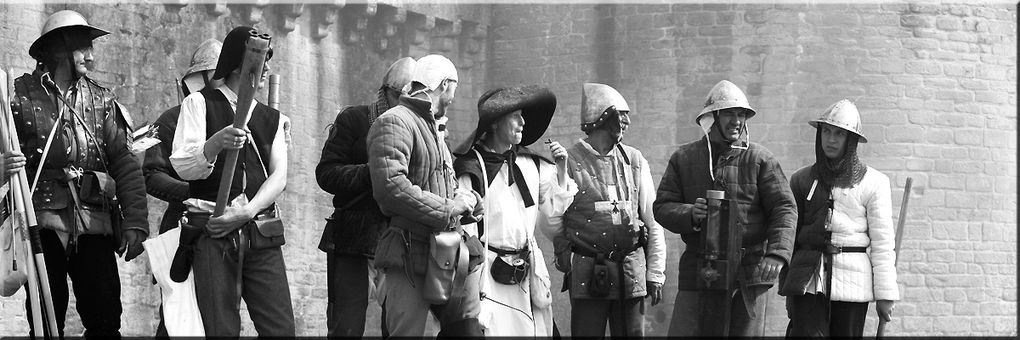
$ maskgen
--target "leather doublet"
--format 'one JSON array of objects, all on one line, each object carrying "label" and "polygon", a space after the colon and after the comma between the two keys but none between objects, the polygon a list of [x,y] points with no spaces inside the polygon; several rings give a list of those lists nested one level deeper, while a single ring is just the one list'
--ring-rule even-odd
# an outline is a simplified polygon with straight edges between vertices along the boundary
[{"label": "leather doublet", "polygon": [[59,92],[53,85],[44,85],[41,81],[41,73],[37,72],[32,74],[25,74],[15,80],[15,94],[11,101],[12,111],[15,115],[15,125],[20,136],[21,148],[28,159],[27,166],[33,174],[38,165],[51,129],[61,119],[65,119],[63,128],[57,134],[53,142],[44,168],[57,169],[72,165],[86,170],[105,171],[103,160],[103,151],[106,147],[106,133],[104,124],[109,114],[112,114],[115,104],[110,90],[100,86],[90,79],[83,77],[73,86],[76,93],[68,102],[72,105],[73,112],[82,119],[76,119],[67,111],[62,118],[60,109],[64,103],[57,97]]}]

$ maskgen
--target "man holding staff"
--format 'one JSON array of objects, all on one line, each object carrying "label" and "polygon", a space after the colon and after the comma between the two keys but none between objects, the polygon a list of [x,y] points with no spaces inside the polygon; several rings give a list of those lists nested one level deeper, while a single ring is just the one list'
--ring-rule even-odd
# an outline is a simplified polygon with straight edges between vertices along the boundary
[{"label": "man holding staff", "polygon": [[877,300],[876,310],[880,319],[887,322],[891,319],[894,301],[899,299],[894,246],[894,229],[892,224],[890,182],[886,175],[864,164],[858,157],[858,144],[868,142],[862,132],[860,115],[854,103],[844,99],[832,105],[818,118],[808,123],[816,130],[815,148],[816,162],[797,171],[790,180],[799,213],[795,247],[790,266],[784,270],[780,280],[780,295],[786,296],[790,321],[787,336],[804,337],[862,337],[869,303]]},{"label": "man holding staff", "polygon": [[[16,79],[11,105],[16,130],[27,157],[11,152],[4,155],[5,175],[25,166],[33,191],[33,201],[40,230],[39,234],[47,265],[58,330],[62,334],[68,299],[67,277],[71,278],[75,288],[76,304],[87,336],[119,336],[121,308],[119,273],[114,253],[125,253],[125,260],[130,261],[142,252],[141,243],[148,235],[146,202],[142,174],[137,160],[128,148],[130,118],[121,105],[114,100],[112,91],[99,85],[87,76],[93,65],[93,40],[109,32],[89,25],[80,13],[65,10],[54,13],[46,20],[40,37],[30,46],[29,53],[38,63],[35,70]],[[30,323],[30,333],[38,326]]]},{"label": "man holding staff", "polygon": [[[272,231],[262,227],[275,213],[275,201],[285,188],[287,169],[287,148],[284,127],[289,118],[251,98],[238,98],[244,72],[252,70],[241,70],[246,53],[255,53],[246,47],[250,39],[269,38],[256,35],[254,28],[241,26],[234,29],[225,38],[213,78],[225,80],[223,85],[191,94],[183,101],[174,136],[171,163],[181,178],[189,182],[185,229],[200,229],[200,234],[194,242],[194,271],[197,300],[207,336],[238,336],[240,331],[239,300],[244,298],[257,332],[263,336],[295,336],[295,326],[281,246],[283,242],[282,225],[277,224],[278,230]],[[238,150],[238,161],[229,190],[229,204],[222,215],[211,217],[226,163],[221,151]],[[234,111],[240,106],[250,107],[246,129],[233,127]],[[259,87],[265,83],[269,59],[272,54],[270,49],[264,60]],[[249,100],[251,105],[239,105],[239,100]]]}]

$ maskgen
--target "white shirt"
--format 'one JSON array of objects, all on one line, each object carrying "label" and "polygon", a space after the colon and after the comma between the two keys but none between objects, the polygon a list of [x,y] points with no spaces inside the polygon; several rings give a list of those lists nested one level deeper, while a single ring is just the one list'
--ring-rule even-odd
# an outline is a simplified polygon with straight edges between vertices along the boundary
[{"label": "white shirt", "polygon": [[[209,160],[205,157],[204,146],[207,138],[206,133],[206,99],[200,92],[195,92],[186,97],[181,105],[172,147],[172,153],[169,159],[171,164],[181,179],[188,181],[208,178],[212,172],[216,158]],[[216,203],[195,198],[190,198],[184,202],[192,211],[213,212]],[[286,143],[284,125],[289,123],[289,118],[281,114],[273,144],[274,150],[278,143]],[[236,110],[237,104],[237,95],[225,84],[217,88],[227,100],[232,110]],[[228,205],[235,206],[247,204],[247,196],[240,195]],[[256,102],[253,98],[247,117],[250,122],[251,114],[255,107]],[[246,141],[251,142],[251,134]]]}]

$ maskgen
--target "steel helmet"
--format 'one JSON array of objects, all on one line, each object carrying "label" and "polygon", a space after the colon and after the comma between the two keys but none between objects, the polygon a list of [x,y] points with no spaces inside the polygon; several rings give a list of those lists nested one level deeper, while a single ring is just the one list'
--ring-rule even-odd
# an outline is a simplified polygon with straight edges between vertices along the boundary
[{"label": "steel helmet", "polygon": [[215,70],[222,47],[222,43],[215,39],[209,39],[202,42],[193,54],[189,67],[185,72],[181,81],[187,86],[187,92],[198,92],[206,86],[206,79],[196,74],[204,71]]},{"label": "steel helmet", "polygon": [[867,139],[862,132],[862,125],[860,115],[856,106],[850,100],[843,99],[830,106],[821,114],[819,118],[808,122],[812,127],[819,128],[818,123],[823,123],[844,129],[859,136],[859,143],[866,143]]},{"label": "steel helmet", "polygon": [[756,113],[755,109],[751,108],[745,95],[735,84],[727,80],[723,80],[718,83],[710,90],[705,102],[704,107],[696,117],[694,121],[695,125],[699,125],[699,121],[707,114],[720,110],[737,107],[747,110],[747,118],[752,118]]},{"label": "steel helmet", "polygon": [[66,29],[74,28],[87,30],[86,31],[90,40],[109,34],[108,31],[89,25],[86,20],[80,13],[70,10],[61,10],[50,15],[45,22],[41,30],[40,37],[35,40],[29,49],[30,56],[36,59],[40,59],[41,55],[42,43],[54,33]]},{"label": "steel helmet", "polygon": [[422,57],[418,60],[410,79],[411,82],[417,82],[423,84],[430,90],[435,90],[444,80],[448,80],[458,81],[458,77],[457,70],[453,63],[447,58],[441,55],[433,54]]},{"label": "steel helmet", "polygon": [[401,92],[404,87],[411,81],[411,77],[415,69],[417,63],[412,57],[404,57],[394,62],[387,71],[383,79],[383,86]]},{"label": "steel helmet", "polygon": [[599,125],[605,118],[605,113],[608,108],[613,107],[618,111],[630,111],[629,107],[621,94],[616,90],[608,85],[596,83],[585,83],[582,85],[581,116],[581,124],[582,130],[589,129]]}]

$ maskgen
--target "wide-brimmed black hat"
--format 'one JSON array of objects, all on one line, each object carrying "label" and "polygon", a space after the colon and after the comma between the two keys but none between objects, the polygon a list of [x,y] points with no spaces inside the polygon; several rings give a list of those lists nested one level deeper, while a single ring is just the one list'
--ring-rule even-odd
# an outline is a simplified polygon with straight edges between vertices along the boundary
[{"label": "wide-brimmed black hat", "polygon": [[475,130],[457,149],[455,153],[460,154],[465,154],[476,141],[480,138],[482,133],[487,130],[492,123],[504,115],[520,110],[525,122],[522,134],[522,141],[517,145],[526,146],[533,144],[545,133],[555,112],[556,106],[556,97],[549,89],[536,85],[493,89],[486,92],[479,98],[478,105],[479,120]]},{"label": "wide-brimmed black hat", "polygon": [[[246,43],[248,39],[256,29],[249,26],[238,26],[230,31],[223,41],[223,45],[217,63],[213,79],[223,79],[230,73],[241,66],[244,56]],[[267,60],[272,57],[273,51],[270,46],[267,56]],[[264,31],[258,33],[265,33]]]}]

